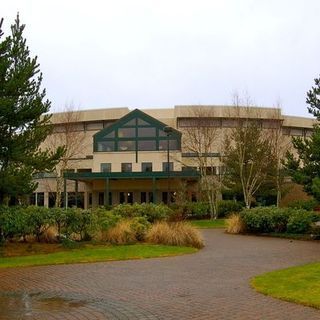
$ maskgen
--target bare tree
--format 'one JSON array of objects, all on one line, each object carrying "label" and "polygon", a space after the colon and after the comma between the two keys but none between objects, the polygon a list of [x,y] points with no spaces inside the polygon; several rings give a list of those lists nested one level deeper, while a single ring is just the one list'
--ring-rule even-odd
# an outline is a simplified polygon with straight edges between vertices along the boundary
[{"label": "bare tree", "polygon": [[236,125],[226,135],[224,146],[224,163],[227,169],[227,176],[231,184],[235,184],[239,181],[241,185],[246,207],[250,208],[254,196],[264,182],[270,177],[273,170],[275,161],[272,149],[272,143],[269,137],[263,130],[261,122],[259,119],[259,111],[251,107],[251,103],[248,97],[244,103],[240,100],[239,95],[235,95],[234,103],[234,107],[232,111],[232,117],[236,120]]},{"label": "bare tree", "polygon": [[60,114],[55,115],[55,122],[58,123],[55,127],[53,133],[48,138],[46,142],[50,148],[55,148],[62,145],[65,149],[65,153],[56,166],[54,172],[56,179],[56,187],[54,191],[56,192],[55,205],[56,207],[60,207],[62,198],[61,197],[64,187],[64,180],[63,173],[70,169],[74,169],[79,161],[79,158],[83,157],[83,152],[85,148],[84,144],[85,132],[78,129],[79,121],[79,114],[74,109],[72,105],[65,107],[65,111]]},{"label": "bare tree", "polygon": [[210,209],[210,215],[212,219],[216,219],[218,216],[218,212],[217,203],[221,196],[222,182],[222,177],[219,170],[219,158],[220,142],[219,135],[221,131],[220,128],[220,120],[215,117],[214,110],[213,108],[202,106],[197,107],[193,107],[188,118],[188,125],[183,128],[183,150],[192,154],[193,156],[193,165],[199,169],[200,175],[200,188],[209,203]]},{"label": "bare tree", "polygon": [[277,103],[276,107],[278,111],[274,113],[272,120],[269,122],[269,126],[266,129],[269,131],[265,133],[269,138],[271,143],[271,147],[274,161],[274,170],[271,175],[271,180],[275,188],[277,195],[277,200],[276,204],[278,208],[281,201],[283,188],[285,181],[286,175],[283,163],[286,157],[287,152],[291,149],[291,142],[290,137],[286,138],[283,133],[283,119],[281,118],[280,111],[281,110],[280,103]]}]

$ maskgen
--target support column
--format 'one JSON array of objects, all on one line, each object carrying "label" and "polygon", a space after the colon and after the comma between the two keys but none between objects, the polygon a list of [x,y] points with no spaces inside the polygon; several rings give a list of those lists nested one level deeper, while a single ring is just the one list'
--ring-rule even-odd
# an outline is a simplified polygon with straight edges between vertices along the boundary
[{"label": "support column", "polygon": [[157,194],[156,185],[156,179],[154,176],[152,179],[152,185],[153,199],[153,203],[157,204],[155,203],[157,203],[156,192]]},{"label": "support column", "polygon": [[68,205],[67,192],[67,185],[65,177],[64,180],[64,208],[66,209]]},{"label": "support column", "polygon": [[78,207],[78,180],[75,180],[75,206]]},{"label": "support column", "polygon": [[105,183],[104,198],[104,204],[105,206],[109,205],[109,178],[106,178]]},{"label": "support column", "polygon": [[44,192],[44,207],[48,208],[49,206],[49,193],[48,192]]}]

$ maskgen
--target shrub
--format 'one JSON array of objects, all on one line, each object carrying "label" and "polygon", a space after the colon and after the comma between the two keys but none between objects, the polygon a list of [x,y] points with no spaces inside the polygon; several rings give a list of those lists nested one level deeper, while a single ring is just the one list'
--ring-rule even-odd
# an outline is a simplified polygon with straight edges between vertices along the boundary
[{"label": "shrub", "polygon": [[240,215],[241,214],[233,214],[226,220],[227,226],[227,233],[237,234],[240,233],[244,232],[245,228],[245,225]]},{"label": "shrub", "polygon": [[97,231],[98,229],[98,220],[96,215],[89,210],[84,210],[77,208],[67,208],[66,211],[66,219],[64,229],[65,233],[67,237],[76,236],[80,240],[90,240]]},{"label": "shrub", "polygon": [[234,201],[232,200],[220,200],[222,201],[218,201],[218,217],[224,217],[229,215],[230,214],[234,213],[238,213],[242,210],[244,206],[243,203]]},{"label": "shrub", "polygon": [[144,217],[136,217],[131,220],[131,224],[130,226],[133,231],[134,231],[136,239],[139,241],[143,241],[150,226],[150,224],[146,218]]},{"label": "shrub", "polygon": [[40,242],[40,238],[43,233],[53,224],[53,220],[52,211],[50,211],[50,209],[44,207],[32,206],[28,206],[26,209],[22,208],[19,210],[21,214],[24,210],[27,217],[27,223],[30,228],[30,233],[36,237],[38,242]]},{"label": "shrub", "polygon": [[274,209],[273,207],[258,207],[256,208],[250,209],[246,209],[242,211],[241,217],[244,223],[245,223],[246,229],[249,232],[260,233],[273,232],[272,213]]},{"label": "shrub", "polygon": [[288,206],[289,208],[302,209],[306,210],[307,211],[312,211],[316,208],[318,204],[317,200],[313,199],[309,200],[298,200],[291,202]]},{"label": "shrub", "polygon": [[287,226],[287,231],[288,233],[301,234],[308,233],[311,229],[311,225],[313,221],[314,217],[313,216],[310,212],[302,210],[299,210],[292,214],[289,218]]},{"label": "shrub", "polygon": [[144,203],[140,204],[136,203],[132,205],[128,204],[121,204],[112,209],[112,213],[115,215],[118,215],[125,218],[145,217],[151,223],[169,218],[172,214],[172,210],[167,206],[163,204]]},{"label": "shrub", "polygon": [[203,248],[204,244],[199,232],[192,226],[188,223],[184,222],[177,222],[173,223],[163,222],[159,222],[152,225],[146,236],[146,241],[151,243],[168,245],[183,246],[189,246],[199,248]]},{"label": "shrub", "polygon": [[31,227],[28,222],[28,215],[26,214],[26,210],[22,207],[10,207],[2,206],[0,209],[0,230],[2,239],[6,240],[11,239],[15,237],[21,237],[25,240],[27,235],[31,233]]}]

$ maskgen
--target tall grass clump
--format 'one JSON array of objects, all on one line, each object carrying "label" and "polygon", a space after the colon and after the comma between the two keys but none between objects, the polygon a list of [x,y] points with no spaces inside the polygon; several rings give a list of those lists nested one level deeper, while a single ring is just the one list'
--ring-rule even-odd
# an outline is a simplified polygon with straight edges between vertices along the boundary
[{"label": "tall grass clump", "polygon": [[152,225],[148,232],[146,236],[146,241],[151,243],[158,244],[170,245],[181,246],[188,246],[198,248],[203,248],[204,244],[203,240],[198,230],[195,229],[191,224],[184,222],[178,222],[170,223],[162,221],[163,222],[158,222]]},{"label": "tall grass clump", "polygon": [[245,228],[245,225],[240,215],[241,214],[233,214],[226,220],[227,228],[227,233],[236,234],[238,234],[244,232]]}]

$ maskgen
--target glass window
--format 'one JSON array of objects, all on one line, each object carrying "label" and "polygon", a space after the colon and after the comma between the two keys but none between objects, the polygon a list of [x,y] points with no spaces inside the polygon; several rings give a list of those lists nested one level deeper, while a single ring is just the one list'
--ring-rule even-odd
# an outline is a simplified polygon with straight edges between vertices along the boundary
[{"label": "glass window", "polygon": [[132,172],[132,163],[121,163],[121,172]]},{"label": "glass window", "polygon": [[100,166],[100,171],[103,172],[111,172],[111,163],[101,163]]},{"label": "glass window", "polygon": [[[176,150],[178,149],[178,145],[177,140],[169,140],[169,150]],[[159,150],[167,150],[167,140],[160,140],[159,143]]]},{"label": "glass window", "polygon": [[99,206],[103,206],[104,204],[104,192],[99,192],[98,201]]},{"label": "glass window", "polygon": [[49,192],[48,197],[49,204],[48,202],[49,208],[55,207],[56,202],[56,198],[57,194],[56,192]]},{"label": "glass window", "polygon": [[136,126],[136,118],[133,119],[124,124],[123,126]]},{"label": "glass window", "polygon": [[152,162],[143,162],[142,165],[141,171],[144,172],[152,172]]},{"label": "glass window", "polygon": [[141,137],[156,137],[156,128],[152,127],[148,127],[146,128],[138,128],[138,136]]},{"label": "glass window", "polygon": [[148,192],[149,202],[153,203],[154,201],[153,196],[153,192]]},{"label": "glass window", "polygon": [[107,152],[114,151],[115,149],[114,144],[115,146],[114,141],[100,141],[102,142],[98,142],[97,148],[99,152]]},{"label": "glass window", "polygon": [[131,140],[125,140],[123,141],[118,141],[118,151],[131,151],[135,150],[135,141]]},{"label": "glass window", "polygon": [[151,124],[139,118],[138,119],[138,125],[144,125],[142,126],[149,125]]},{"label": "glass window", "polygon": [[38,193],[37,194],[37,206],[44,206],[44,193],[42,192]]},{"label": "glass window", "polygon": [[119,128],[118,131],[118,137],[121,138],[134,138],[136,135],[136,129],[134,128]]},{"label": "glass window", "polygon": [[138,150],[143,151],[147,151],[145,150],[152,151],[156,150],[156,141],[154,140],[141,140],[139,141],[138,142]]},{"label": "glass window", "polygon": [[159,130],[159,136],[162,137],[166,137],[167,135],[163,130]]},{"label": "glass window", "polygon": [[114,138],[115,136],[115,131],[111,131],[111,132],[104,136],[103,138]]},{"label": "glass window", "polygon": [[141,200],[140,198],[141,202],[140,200],[141,203],[146,203],[147,201],[147,193],[145,192],[141,192]]},{"label": "glass window", "polygon": [[[167,162],[163,162],[162,165],[163,171],[166,172],[168,171],[168,164]],[[173,171],[173,162],[169,162],[169,171]]]}]

